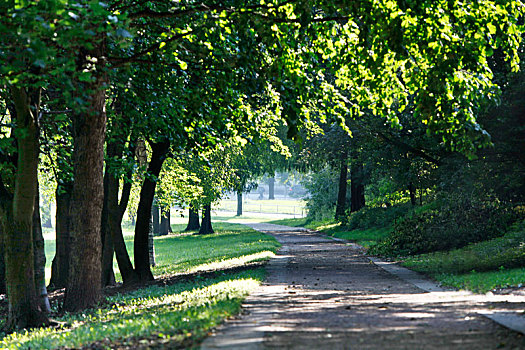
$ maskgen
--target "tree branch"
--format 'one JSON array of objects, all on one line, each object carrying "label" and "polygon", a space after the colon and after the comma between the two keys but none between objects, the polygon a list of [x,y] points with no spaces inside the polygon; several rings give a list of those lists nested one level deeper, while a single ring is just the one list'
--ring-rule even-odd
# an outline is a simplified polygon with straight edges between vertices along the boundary
[{"label": "tree branch", "polygon": [[132,62],[138,58],[154,52],[160,49],[160,43],[169,43],[182,38],[194,32],[191,30],[186,32],[175,35],[167,39],[160,42],[157,42],[151,45],[147,48],[134,54],[131,56],[124,58],[108,58],[109,61],[113,61],[117,63],[112,67],[117,67],[122,65],[128,63]]},{"label": "tree branch", "polygon": [[387,136],[381,132],[376,132],[378,136],[382,138],[387,142],[402,148],[409,152],[426,160],[437,165],[441,164],[440,160],[437,159],[429,155],[422,150],[415,148],[412,146],[401,141]]},{"label": "tree branch", "polygon": [[266,10],[277,9],[291,3],[298,1],[299,0],[286,0],[281,3],[276,5],[258,4],[244,7],[240,9],[232,7],[225,6],[219,3],[207,5],[203,3],[187,8],[180,8],[172,11],[158,12],[148,9],[142,10],[128,15],[128,18],[132,19],[145,18],[149,18],[158,19],[179,17],[185,15],[202,12],[220,11],[235,12],[240,12],[243,10]]}]

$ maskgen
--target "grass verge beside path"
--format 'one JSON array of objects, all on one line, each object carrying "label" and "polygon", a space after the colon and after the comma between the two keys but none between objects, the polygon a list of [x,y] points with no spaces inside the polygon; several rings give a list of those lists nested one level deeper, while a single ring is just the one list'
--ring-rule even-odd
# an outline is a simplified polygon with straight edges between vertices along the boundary
[{"label": "grass verge beside path", "polygon": [[[268,259],[280,246],[273,238],[240,225],[228,224],[224,225],[216,224],[215,229],[220,233],[206,236],[172,235],[155,239],[158,266],[153,270],[158,281],[168,281],[173,274],[188,274],[185,280],[171,284],[152,285],[126,293],[111,296],[98,308],[75,314],[53,314],[54,319],[65,323],[63,327],[36,329],[12,334],[4,337],[0,342],[0,349],[36,349],[88,347],[106,349],[125,347],[189,348],[194,346],[205,337],[211,328],[239,312],[242,300],[265,279],[265,271],[261,268],[238,268],[254,262]],[[194,272],[215,271],[203,275]]]},{"label": "grass verge beside path", "polygon": [[444,252],[438,252],[408,257],[403,261],[403,265],[407,267],[430,276],[444,285],[480,293],[484,293],[495,289],[513,287],[522,287],[525,283],[525,228],[521,227],[509,232],[505,236],[470,245],[463,248]]}]

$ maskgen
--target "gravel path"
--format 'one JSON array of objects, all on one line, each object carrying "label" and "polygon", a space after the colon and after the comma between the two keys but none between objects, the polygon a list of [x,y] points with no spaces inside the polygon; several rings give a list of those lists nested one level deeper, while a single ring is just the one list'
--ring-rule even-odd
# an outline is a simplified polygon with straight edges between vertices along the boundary
[{"label": "gravel path", "polygon": [[521,334],[507,329],[479,314],[480,310],[485,312],[525,310],[525,298],[509,296],[481,296],[458,292],[444,291],[428,293],[389,273],[367,259],[356,247],[331,240],[305,230],[269,224],[250,224],[256,229],[268,232],[276,237],[283,246],[275,258],[267,264],[268,279],[257,291],[245,300],[243,316],[228,321],[202,343],[202,349],[425,349],[525,349],[525,339]]}]

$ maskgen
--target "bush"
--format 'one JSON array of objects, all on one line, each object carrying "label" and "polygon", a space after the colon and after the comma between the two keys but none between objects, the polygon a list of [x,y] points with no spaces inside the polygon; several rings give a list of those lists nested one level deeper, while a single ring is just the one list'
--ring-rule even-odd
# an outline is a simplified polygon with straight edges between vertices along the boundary
[{"label": "bush", "polygon": [[435,209],[414,213],[397,222],[388,238],[381,242],[373,249],[373,253],[391,256],[402,256],[460,248],[471,243],[482,241],[503,235],[518,217],[517,213],[497,202],[483,201],[474,201],[463,198],[456,198],[456,200],[449,200],[442,204],[439,210]]},{"label": "bush", "polygon": [[364,208],[356,212],[350,214],[348,219],[347,228],[351,230],[360,229],[365,229],[383,227],[387,227],[393,224],[412,210],[412,206],[406,203],[390,207],[384,207]]},{"label": "bush", "polygon": [[320,221],[333,218],[335,214],[335,204],[337,199],[338,183],[338,173],[329,167],[325,167],[317,172],[311,174],[302,181],[302,185],[308,190],[309,195],[306,199],[306,207],[308,210],[308,216],[311,220]]}]

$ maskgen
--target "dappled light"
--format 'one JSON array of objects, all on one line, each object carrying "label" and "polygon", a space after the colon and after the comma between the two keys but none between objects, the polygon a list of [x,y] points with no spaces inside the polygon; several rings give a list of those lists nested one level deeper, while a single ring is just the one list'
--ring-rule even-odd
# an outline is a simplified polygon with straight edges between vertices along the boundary
[{"label": "dappled light", "polygon": [[189,1],[74,0],[0,1],[0,348],[63,348],[124,349],[220,347],[397,349],[401,348],[525,348],[525,224],[525,62],[524,0],[440,1],[431,0],[317,1],[303,0]]},{"label": "dappled light", "polygon": [[240,304],[240,300],[258,286],[263,275],[259,273],[241,273],[201,282],[199,287],[183,283],[162,287],[151,287],[121,296],[117,295],[109,298],[107,308],[88,310],[82,314],[67,316],[63,319],[67,324],[56,330],[42,329],[13,334],[5,338],[1,344],[2,348],[24,349],[35,348],[76,347],[98,342],[109,345],[109,339],[113,345],[124,344],[138,337],[145,336],[151,338],[153,344],[160,344],[172,342],[180,342],[185,338],[190,337],[193,329],[199,332],[198,336],[204,336],[206,328],[215,325],[224,316],[236,312]]}]

